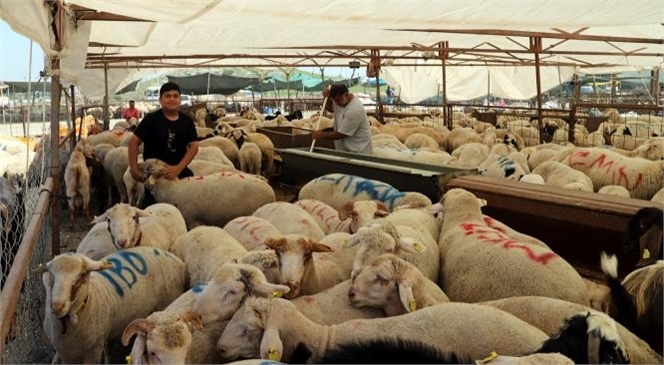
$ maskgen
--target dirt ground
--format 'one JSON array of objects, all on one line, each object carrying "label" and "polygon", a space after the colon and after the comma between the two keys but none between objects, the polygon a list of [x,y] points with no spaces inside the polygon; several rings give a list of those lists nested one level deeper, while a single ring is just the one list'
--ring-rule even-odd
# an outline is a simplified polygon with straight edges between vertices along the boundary
[{"label": "dirt ground", "polygon": [[[97,202],[92,202],[90,207],[93,207],[91,211],[91,216],[87,218],[79,212],[75,215],[74,220],[72,225],[69,215],[69,211],[66,205],[61,204],[60,215],[60,253],[71,252],[75,252],[79,244],[92,226],[90,223],[95,215],[99,215],[103,212],[99,209],[93,209],[99,205]],[[284,201],[289,202],[294,200],[297,196],[297,191],[292,188],[283,187],[278,182],[274,181],[270,183],[274,189],[277,201]]]}]

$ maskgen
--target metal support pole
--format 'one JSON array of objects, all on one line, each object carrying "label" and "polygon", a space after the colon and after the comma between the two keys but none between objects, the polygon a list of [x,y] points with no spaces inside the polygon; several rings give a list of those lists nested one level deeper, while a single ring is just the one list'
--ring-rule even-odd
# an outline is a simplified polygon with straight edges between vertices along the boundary
[{"label": "metal support pole", "polygon": [[371,50],[371,58],[370,67],[375,67],[376,95],[376,118],[382,123],[384,123],[383,108],[383,104],[380,97],[380,86],[379,82],[380,72],[380,50]]},{"label": "metal support pole", "polygon": [[448,112],[448,102],[446,92],[446,61],[449,57],[449,52],[445,51],[445,49],[449,48],[449,41],[439,42],[439,46],[441,49],[439,52],[439,58],[441,59],[442,77],[441,85],[442,87],[441,93],[443,104],[443,117],[444,123],[451,131],[452,127],[451,115]]},{"label": "metal support pole", "polygon": [[[61,94],[62,90],[59,77],[60,62],[59,58],[54,58],[51,62],[51,146],[51,175],[53,182],[53,187],[52,192],[54,197],[51,201],[51,213],[52,217],[51,222],[51,245],[52,255],[56,257],[60,252],[60,193],[61,189],[60,182],[59,136],[59,122]],[[60,44],[57,44],[57,50]]]},{"label": "metal support pole", "polygon": [[105,89],[103,116],[103,130],[110,130],[109,102],[109,98],[108,81],[108,64],[105,64],[104,71],[104,91]]},{"label": "metal support pole", "polygon": [[[74,129],[74,132],[72,138],[70,138],[70,143],[71,151],[73,151],[77,140],[77,134],[75,130],[76,128],[75,119],[76,121],[75,108],[75,86],[71,84],[70,88],[71,106],[71,115],[72,125]],[[82,129],[79,129],[79,133],[78,140],[80,140],[80,136],[82,133]]]},{"label": "metal support pole", "polygon": [[[530,37],[530,49],[534,52],[535,60],[536,81],[537,95],[537,107],[538,123],[540,134],[540,143],[543,143],[543,126],[542,103],[541,81],[540,66],[540,53],[542,49],[542,42],[541,37]],[[573,139],[573,134],[570,132],[570,133]]]},{"label": "metal support pole", "polygon": [[660,101],[661,96],[660,75],[660,69],[659,67],[655,67],[652,71],[652,90],[651,94],[655,100],[654,104],[655,104],[656,108],[661,106]]}]

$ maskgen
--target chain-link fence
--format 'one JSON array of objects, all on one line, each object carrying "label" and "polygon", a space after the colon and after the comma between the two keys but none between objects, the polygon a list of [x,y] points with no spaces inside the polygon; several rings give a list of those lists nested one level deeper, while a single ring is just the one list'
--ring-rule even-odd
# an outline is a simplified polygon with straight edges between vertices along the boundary
[{"label": "chain-link fence", "polygon": [[41,263],[47,262],[51,257],[50,207],[52,180],[46,178],[50,159],[48,149],[34,153],[34,141],[27,139],[13,139],[1,136],[0,144],[5,151],[12,150],[16,153],[2,156],[0,184],[0,336],[0,363],[50,363],[54,353],[47,344],[42,329],[44,310],[45,291],[40,277],[29,274]]}]

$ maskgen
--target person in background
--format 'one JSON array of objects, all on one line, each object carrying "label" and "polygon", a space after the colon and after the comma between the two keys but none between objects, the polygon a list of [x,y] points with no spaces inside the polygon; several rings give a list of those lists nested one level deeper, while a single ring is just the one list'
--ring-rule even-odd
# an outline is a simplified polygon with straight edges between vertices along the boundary
[{"label": "person in background", "polygon": [[[161,86],[159,96],[160,109],[146,115],[137,128],[128,146],[128,155],[131,176],[138,182],[144,182],[145,178],[138,166],[138,147],[144,142],[143,156],[144,160],[155,158],[161,160],[169,165],[165,177],[172,180],[193,176],[192,171],[187,167],[197,154],[198,150],[197,134],[194,122],[190,117],[180,111],[180,88],[176,83],[168,82]],[[155,203],[154,198],[146,188],[144,204],[147,206]]]},{"label": "person in background", "polygon": [[141,112],[135,107],[135,103],[133,100],[129,100],[129,107],[123,110],[122,117],[125,121],[130,122],[131,117],[132,118],[136,118],[134,119],[139,120],[141,116]]},{"label": "person in background", "polygon": [[323,88],[322,95],[328,99],[324,109],[334,113],[334,122],[333,131],[314,131],[312,137],[317,140],[322,139],[334,140],[335,149],[344,151],[367,154],[372,154],[372,136],[368,119],[363,105],[356,96],[349,92],[347,87],[342,84],[333,84],[330,88]]},{"label": "person in background", "polygon": [[394,90],[390,88],[389,84],[387,87],[386,94],[387,98],[387,102],[391,104],[392,103],[393,103],[395,96]]}]

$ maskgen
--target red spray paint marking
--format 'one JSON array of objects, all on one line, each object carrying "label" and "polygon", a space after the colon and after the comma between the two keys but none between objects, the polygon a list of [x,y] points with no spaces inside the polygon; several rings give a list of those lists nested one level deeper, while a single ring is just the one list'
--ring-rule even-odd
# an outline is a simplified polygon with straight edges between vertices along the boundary
[{"label": "red spray paint marking", "polygon": [[609,172],[612,168],[615,161],[614,160],[606,161],[606,154],[602,154],[594,161],[590,165],[591,168],[597,165],[597,168],[606,168],[607,172]]},{"label": "red spray paint marking", "polygon": [[236,172],[230,171],[223,171],[219,173],[221,177],[222,176],[225,177],[236,176],[242,178],[240,179],[245,179],[245,176]]},{"label": "red spray paint marking", "polygon": [[[638,173],[633,185],[630,186],[629,178],[626,173],[627,167],[625,164],[618,164],[615,159],[607,161],[607,156],[603,153],[588,166],[584,160],[573,162],[571,158],[576,157],[584,158],[589,155],[590,151],[584,150],[576,152],[570,156],[570,168],[578,165],[587,166],[590,168],[605,168],[607,175],[611,173],[612,179],[612,185],[620,185],[630,190],[638,188],[641,184],[643,180],[643,173]],[[616,169],[614,169],[614,163],[616,163]]]},{"label": "red spray paint marking", "polygon": [[573,157],[579,157],[583,159],[589,155],[590,151],[584,150],[579,150],[571,155],[569,158],[570,163],[570,167],[573,167],[579,165],[585,166],[586,165],[585,161],[581,161],[575,162],[572,161]]},{"label": "red spray paint marking", "polygon": [[486,216],[484,216],[484,221],[487,225],[488,226],[502,233],[506,233],[504,229],[501,227],[495,226],[495,221],[493,218]]},{"label": "red spray paint marking", "polygon": [[502,245],[503,248],[508,249],[518,249],[523,250],[527,257],[532,261],[546,265],[551,260],[559,256],[551,251],[543,254],[537,254],[529,247],[514,239],[511,239],[501,232],[490,227],[475,223],[466,222],[459,225],[463,230],[466,236],[474,235],[480,240],[486,243]]},{"label": "red spray paint marking", "polygon": [[260,225],[259,227],[255,227],[250,230],[249,233],[254,240],[259,240],[258,234],[255,232],[261,229]]}]

